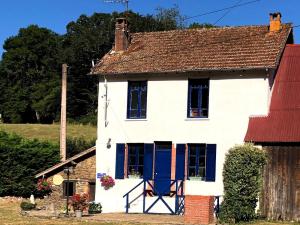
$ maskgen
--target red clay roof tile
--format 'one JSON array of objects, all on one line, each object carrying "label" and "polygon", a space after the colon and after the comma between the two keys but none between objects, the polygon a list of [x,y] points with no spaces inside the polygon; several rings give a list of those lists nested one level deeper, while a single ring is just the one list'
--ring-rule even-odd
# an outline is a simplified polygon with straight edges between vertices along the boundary
[{"label": "red clay roof tile", "polygon": [[189,71],[243,69],[270,68],[276,68],[278,61],[291,30],[291,24],[284,24],[281,32],[269,32],[268,26],[253,26],[229,27],[206,29],[190,29],[158,32],[138,33],[132,34],[131,43],[128,49],[121,53],[116,53],[112,50],[101,59],[91,71],[91,74],[109,74],[142,73],[178,72]]}]

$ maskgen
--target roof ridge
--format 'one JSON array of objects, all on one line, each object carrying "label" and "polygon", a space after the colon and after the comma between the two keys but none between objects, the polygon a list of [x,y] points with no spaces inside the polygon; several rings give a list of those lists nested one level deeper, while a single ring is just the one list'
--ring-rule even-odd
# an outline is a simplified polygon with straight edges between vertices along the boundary
[{"label": "roof ridge", "polygon": [[[131,33],[131,35],[138,35],[147,34],[162,33],[166,33],[183,32],[189,31],[206,30],[213,30],[230,29],[246,28],[251,27],[251,28],[260,27],[267,27],[270,25],[268,24],[264,24],[258,25],[252,24],[254,25],[249,25],[233,26],[235,25],[229,26],[222,26],[207,28],[206,27],[200,28],[192,28],[176,29],[160,31],[155,31],[137,32]],[[282,23],[282,25],[289,26],[287,25],[292,25],[292,23]]]},{"label": "roof ridge", "polygon": [[71,162],[72,161],[77,159],[95,150],[96,150],[96,146],[94,146],[92,147],[87,149],[79,153],[78,153],[75,155],[62,162],[60,162],[49,168],[35,175],[35,178],[41,177],[42,176],[50,172],[51,172],[56,169],[60,168],[60,167],[65,165]]}]

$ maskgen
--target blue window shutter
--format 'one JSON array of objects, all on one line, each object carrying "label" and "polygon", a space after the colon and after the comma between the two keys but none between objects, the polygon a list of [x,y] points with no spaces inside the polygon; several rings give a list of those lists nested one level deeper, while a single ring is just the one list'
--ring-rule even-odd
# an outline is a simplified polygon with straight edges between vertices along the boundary
[{"label": "blue window shutter", "polygon": [[216,171],[216,144],[207,144],[207,150],[206,167],[206,181],[215,181]]},{"label": "blue window shutter", "polygon": [[144,172],[143,177],[145,180],[152,179],[153,169],[153,158],[154,144],[145,144],[144,147]]},{"label": "blue window shutter", "polygon": [[184,144],[177,144],[176,149],[176,169],[175,176],[176,180],[183,180],[185,176],[185,151],[186,145]]},{"label": "blue window shutter", "polygon": [[115,178],[118,179],[124,179],[124,168],[125,152],[125,144],[116,144],[116,165]]}]

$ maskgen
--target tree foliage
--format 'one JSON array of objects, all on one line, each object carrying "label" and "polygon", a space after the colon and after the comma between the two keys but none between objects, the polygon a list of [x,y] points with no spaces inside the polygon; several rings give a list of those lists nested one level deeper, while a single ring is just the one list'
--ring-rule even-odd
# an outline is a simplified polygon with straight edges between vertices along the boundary
[{"label": "tree foliage", "polygon": [[1,63],[1,78],[4,82],[6,87],[0,90],[2,98],[1,101],[1,111],[4,121],[16,123],[31,122],[48,122],[53,120],[56,116],[58,110],[59,100],[59,66],[60,62],[59,57],[59,36],[46,28],[40,28],[34,25],[32,25],[27,28],[20,30],[17,36],[8,38],[5,42],[3,47],[6,52],[3,55],[3,59]]},{"label": "tree foliage", "polygon": [[81,121],[94,123],[96,120],[97,98],[97,76],[87,76],[92,65],[92,60],[100,59],[111,49],[114,39],[115,22],[117,17],[127,17],[130,25],[130,32],[145,32],[171,30],[185,27],[184,18],[180,13],[177,5],[169,9],[157,8],[155,15],[143,15],[130,11],[125,14],[114,12],[110,14],[106,13],[95,13],[90,16],[82,15],[75,21],[70,22],[66,27],[67,32],[63,35],[59,35],[48,29],[32,25],[26,28],[22,28],[16,36],[11,37],[6,40],[3,47],[5,51],[0,66],[0,113],[2,114],[4,122],[11,123],[51,123],[60,119],[60,90],[61,64],[66,62],[69,66],[68,74],[67,117],[74,121]]},{"label": "tree foliage", "polygon": [[256,217],[255,212],[259,192],[261,188],[262,176],[262,168],[266,161],[266,154],[261,150],[255,147],[251,144],[246,144],[231,148],[226,156],[223,171],[224,195],[224,200],[221,205],[221,212],[220,217],[223,221],[232,223],[233,222],[248,221]]},{"label": "tree foliage", "polygon": [[217,26],[212,25],[214,24],[206,23],[199,23],[195,22],[189,25],[190,30],[191,29],[207,28],[214,28]]}]

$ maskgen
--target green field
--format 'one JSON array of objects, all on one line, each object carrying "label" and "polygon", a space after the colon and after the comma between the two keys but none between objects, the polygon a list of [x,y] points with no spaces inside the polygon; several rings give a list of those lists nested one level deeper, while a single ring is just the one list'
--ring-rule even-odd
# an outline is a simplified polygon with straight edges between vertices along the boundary
[{"label": "green field", "polygon": [[[59,142],[60,126],[59,124],[53,124],[49,125],[41,124],[0,124],[0,130],[2,130],[11,133],[15,133],[23,137],[31,139],[47,140],[55,142]],[[67,135],[68,137],[77,138],[81,137],[85,139],[86,140],[96,139],[96,128],[95,126],[85,125],[80,125],[68,124],[67,127]]]}]

